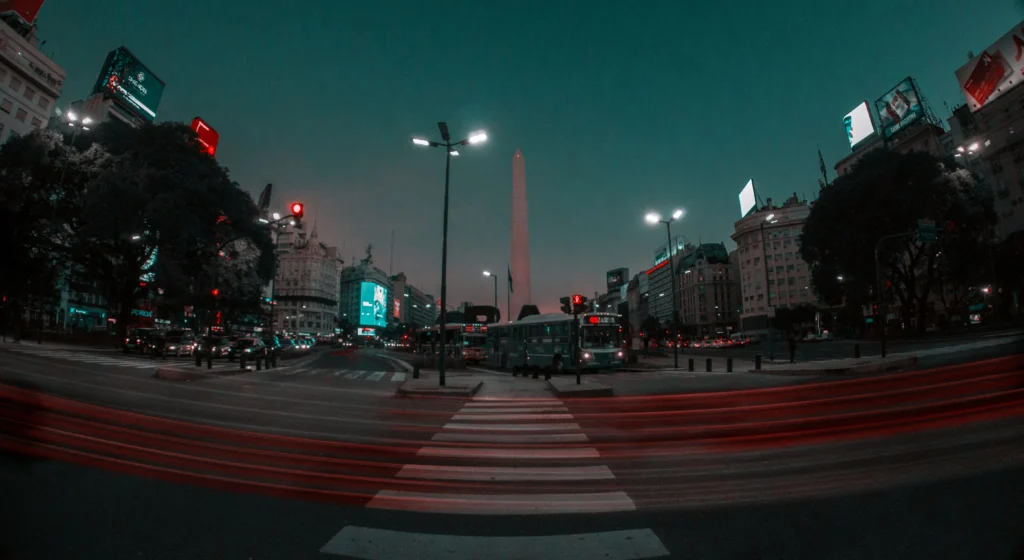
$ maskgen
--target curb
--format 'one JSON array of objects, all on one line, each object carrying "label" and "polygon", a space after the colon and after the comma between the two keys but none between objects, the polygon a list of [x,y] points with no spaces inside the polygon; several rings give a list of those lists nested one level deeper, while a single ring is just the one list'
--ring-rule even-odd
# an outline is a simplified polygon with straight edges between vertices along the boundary
[{"label": "curb", "polygon": [[570,398],[575,397],[579,398],[584,397],[610,397],[614,396],[613,388],[609,386],[589,381],[583,381],[578,386],[574,380],[564,379],[552,379],[547,382],[557,396]]},{"label": "curb", "polygon": [[455,384],[447,385],[443,387],[435,385],[427,385],[421,382],[426,380],[416,380],[414,381],[407,381],[397,388],[396,395],[403,396],[462,396],[471,397],[477,393],[483,385],[483,381],[479,381],[466,384]]},{"label": "curb", "polygon": [[161,379],[179,381],[192,381],[226,377],[227,375],[239,373],[248,373],[256,371],[248,366],[246,370],[232,369],[220,369],[221,374],[214,373],[210,373],[204,368],[200,370],[186,370],[170,368],[157,368],[154,377]]},{"label": "curb", "polygon": [[825,367],[817,369],[794,369],[762,370],[751,369],[748,373],[787,376],[834,376],[855,375],[877,373],[883,373],[896,370],[915,365],[918,361],[917,355],[904,358],[883,359],[867,363],[833,367]]}]

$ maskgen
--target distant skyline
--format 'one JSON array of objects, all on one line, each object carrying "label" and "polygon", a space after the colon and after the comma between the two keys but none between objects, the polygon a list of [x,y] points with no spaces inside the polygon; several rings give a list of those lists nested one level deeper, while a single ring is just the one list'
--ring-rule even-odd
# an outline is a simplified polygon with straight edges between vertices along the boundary
[{"label": "distant skyline", "polygon": [[734,243],[728,238],[739,215],[737,193],[753,177],[762,197],[781,200],[795,193],[812,198],[818,187],[818,147],[829,169],[849,152],[842,118],[861,101],[872,102],[907,76],[914,76],[940,119],[950,116],[946,108],[964,102],[953,72],[1024,17],[1020,2],[1010,0],[974,5],[951,1],[868,0],[855,6],[809,4],[795,1],[699,4],[655,2],[639,6],[599,1],[488,3],[454,0],[439,5],[411,0],[373,3],[311,2],[292,4],[262,0],[159,3],[106,0],[46,0],[37,19],[43,50],[68,72],[60,108],[88,95],[108,51],[124,44],[166,84],[156,122],[202,117],[221,133],[217,158],[255,199],[265,183],[274,183],[274,207],[302,200],[323,241],[338,246],[347,265],[372,242],[379,263],[388,263],[391,229],[395,230],[394,268],[427,293],[439,294],[444,160],[441,151],[417,149],[409,140],[416,134],[436,138],[436,121],[447,120],[454,136],[485,129],[491,140],[466,149],[452,164],[449,301],[490,302],[494,285],[481,271],[505,269],[510,255],[511,157],[518,148],[529,161],[529,221],[533,296],[544,312],[557,310],[560,295],[604,293],[605,271],[627,266],[633,274],[650,267],[664,232],[644,224],[644,213],[685,207],[688,216],[672,230],[694,241]]}]

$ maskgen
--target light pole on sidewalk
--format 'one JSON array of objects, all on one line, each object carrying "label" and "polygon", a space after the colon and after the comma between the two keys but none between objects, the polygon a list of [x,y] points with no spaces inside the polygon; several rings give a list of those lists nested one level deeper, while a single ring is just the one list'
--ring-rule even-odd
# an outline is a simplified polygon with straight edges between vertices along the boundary
[{"label": "light pole on sidewalk", "polygon": [[765,223],[774,224],[778,221],[775,217],[774,213],[770,213],[759,225],[762,245],[762,259],[764,270],[765,286],[767,301],[767,309],[766,313],[767,317],[769,349],[770,355],[770,361],[774,362],[774,347],[772,329],[772,317],[773,311],[771,303],[771,294],[768,282],[769,278],[768,273],[768,268],[765,235]]},{"label": "light pole on sidewalk", "polygon": [[[438,127],[443,141],[437,142],[419,138],[412,138],[414,145],[432,147],[445,147],[446,157],[443,220],[441,273],[440,296],[440,333],[446,333],[447,308],[446,293],[447,240],[448,234],[449,196],[450,167],[451,157],[459,155],[457,148],[462,146],[481,143],[487,140],[487,133],[480,131],[472,133],[466,138],[457,142],[452,142],[447,124],[443,122],[438,122]],[[439,382],[440,386],[445,386],[445,374],[447,342],[445,334],[443,337],[439,363]]]},{"label": "light pole on sidewalk", "polygon": [[483,275],[492,278],[494,282],[494,306],[497,310],[497,275],[492,273],[488,271],[483,271]]},{"label": "light pole on sidewalk", "polygon": [[677,279],[675,278],[674,269],[671,233],[671,223],[682,218],[685,215],[683,210],[677,208],[669,218],[663,219],[660,214],[653,212],[647,214],[645,218],[648,223],[652,225],[659,223],[665,224],[668,238],[667,253],[670,269],[671,295],[672,301],[670,306],[673,325],[673,345],[674,368],[679,369],[678,352],[679,341],[678,320],[676,286]]}]

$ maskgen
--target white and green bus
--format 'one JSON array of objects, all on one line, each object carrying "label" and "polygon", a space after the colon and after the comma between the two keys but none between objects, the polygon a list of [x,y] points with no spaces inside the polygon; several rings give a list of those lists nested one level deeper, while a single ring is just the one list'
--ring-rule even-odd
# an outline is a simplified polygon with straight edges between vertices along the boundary
[{"label": "white and green bus", "polygon": [[487,353],[485,363],[492,367],[511,368],[515,370],[548,369],[558,372],[576,367],[572,356],[578,355],[580,367],[586,370],[614,368],[624,365],[624,356],[620,315],[612,313],[586,313],[575,316],[558,313],[528,316],[514,323],[489,325],[487,332]]}]

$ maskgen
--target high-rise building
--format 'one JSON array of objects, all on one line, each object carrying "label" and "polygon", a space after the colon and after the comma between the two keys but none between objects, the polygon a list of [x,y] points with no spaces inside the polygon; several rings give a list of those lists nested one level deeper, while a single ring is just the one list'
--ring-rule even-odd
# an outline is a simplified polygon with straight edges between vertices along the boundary
[{"label": "high-rise building", "polygon": [[39,41],[35,34],[37,28],[15,13],[11,12],[3,15],[0,22],[0,144],[12,137],[23,135],[47,126],[61,93],[66,72],[38,49]]},{"label": "high-rise building", "polygon": [[512,199],[511,232],[510,265],[512,288],[510,309],[506,310],[506,314],[509,320],[515,320],[519,315],[524,305],[532,304],[528,226],[527,204],[525,170],[525,159],[521,151],[517,149],[513,157],[512,174]]},{"label": "high-rise building", "polygon": [[810,214],[811,207],[806,200],[800,200],[795,194],[779,206],[774,206],[769,198],[766,204],[735,223],[732,239],[736,242],[740,275],[742,298],[741,328],[744,332],[767,334],[769,314],[774,314],[773,308],[793,307],[803,304],[817,305],[818,299],[811,286],[809,265],[800,257],[800,237],[804,223]]},{"label": "high-rise building", "polygon": [[[678,299],[673,305],[672,294],[672,277],[671,270],[678,270],[680,259],[692,252],[693,246],[686,243],[682,237],[675,237],[671,246],[661,246],[655,253],[655,265],[646,271],[648,291],[647,314],[654,317],[663,325],[671,324],[674,309],[678,310],[679,306]],[[671,248],[672,262],[671,267],[668,258]]]},{"label": "high-rise building", "polygon": [[738,328],[740,313],[740,270],[735,261],[736,254],[730,255],[723,243],[706,243],[698,246],[681,258],[676,272],[679,280],[680,320],[683,332],[702,337],[713,337],[728,334]]},{"label": "high-rise building", "polygon": [[399,323],[411,328],[422,328],[432,325],[437,312],[433,296],[425,293],[416,287],[408,283],[405,273],[399,273],[391,277],[393,293],[392,299],[393,303],[392,316],[396,318]]},{"label": "high-rise building", "polygon": [[274,281],[274,330],[309,334],[333,334],[338,322],[339,278],[342,262],[336,247],[329,246],[319,241],[315,224],[308,235],[303,229],[286,228],[279,234],[277,248],[278,266]]},{"label": "high-rise building", "polygon": [[340,273],[340,300],[338,313],[342,324],[362,329],[370,329],[362,334],[371,334],[398,322],[394,317],[394,302],[391,296],[394,291],[391,277],[384,271],[373,265],[372,261],[368,258],[361,261],[358,265],[346,267]]}]

